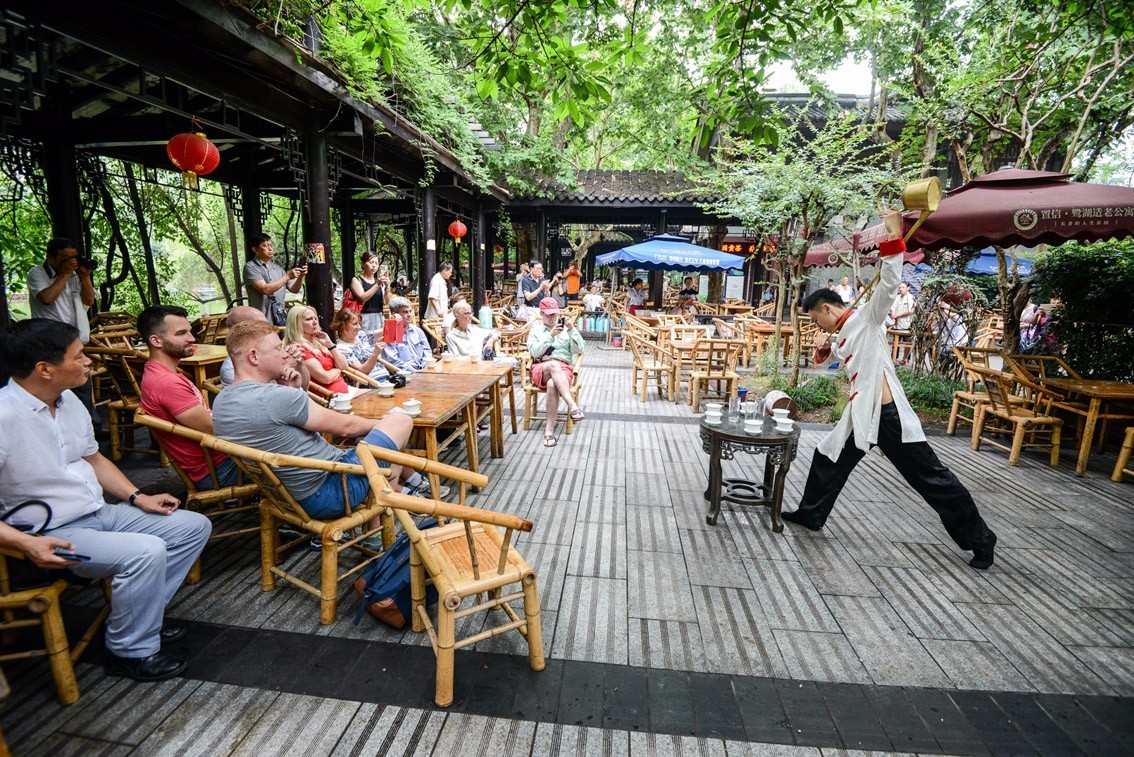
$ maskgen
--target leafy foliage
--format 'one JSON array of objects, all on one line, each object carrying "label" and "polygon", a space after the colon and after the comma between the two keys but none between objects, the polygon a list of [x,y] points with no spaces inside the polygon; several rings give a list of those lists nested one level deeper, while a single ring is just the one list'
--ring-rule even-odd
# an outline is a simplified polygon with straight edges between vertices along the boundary
[{"label": "leafy foliage", "polygon": [[908,400],[915,410],[921,412],[947,410],[951,408],[954,392],[964,388],[964,382],[936,374],[920,372],[904,368],[897,368],[896,373]]},{"label": "leafy foliage", "polygon": [[1033,277],[1033,286],[1048,300],[1059,303],[1051,315],[1056,341],[1066,346],[1066,360],[1084,375],[1093,378],[1134,381],[1134,310],[1130,306],[1130,294],[1134,289],[1134,239],[1117,242],[1103,242],[1092,244],[1069,243],[1049,249],[1038,261]]}]

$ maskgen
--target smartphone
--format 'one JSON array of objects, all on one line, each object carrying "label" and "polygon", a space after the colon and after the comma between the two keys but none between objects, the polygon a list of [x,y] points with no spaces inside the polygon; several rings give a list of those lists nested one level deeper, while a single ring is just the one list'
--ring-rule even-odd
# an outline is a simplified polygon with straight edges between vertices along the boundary
[{"label": "smartphone", "polygon": [[92,558],[86,555],[69,553],[61,548],[56,548],[53,553],[59,557],[70,560],[83,562],[90,561]]}]

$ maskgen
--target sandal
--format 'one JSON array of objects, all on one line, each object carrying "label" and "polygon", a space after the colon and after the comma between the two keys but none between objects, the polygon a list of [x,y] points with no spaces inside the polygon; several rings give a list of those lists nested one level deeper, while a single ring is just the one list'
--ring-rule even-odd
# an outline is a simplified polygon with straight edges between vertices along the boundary
[{"label": "sandal", "polygon": [[586,418],[585,414],[579,409],[574,410],[570,415],[571,419],[576,422],[583,420]]},{"label": "sandal", "polygon": [[545,434],[543,445],[545,447],[554,447],[558,444],[555,435]]}]

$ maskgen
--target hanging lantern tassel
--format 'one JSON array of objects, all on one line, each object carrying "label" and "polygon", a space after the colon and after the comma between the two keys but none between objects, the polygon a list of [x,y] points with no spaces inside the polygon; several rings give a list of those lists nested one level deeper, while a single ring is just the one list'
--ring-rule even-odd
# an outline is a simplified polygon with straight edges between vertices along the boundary
[{"label": "hanging lantern tassel", "polygon": [[189,132],[175,135],[167,142],[167,155],[175,167],[182,171],[182,184],[185,189],[198,190],[198,177],[210,174],[218,167],[220,158],[218,148],[206,138],[205,134],[198,132]]}]

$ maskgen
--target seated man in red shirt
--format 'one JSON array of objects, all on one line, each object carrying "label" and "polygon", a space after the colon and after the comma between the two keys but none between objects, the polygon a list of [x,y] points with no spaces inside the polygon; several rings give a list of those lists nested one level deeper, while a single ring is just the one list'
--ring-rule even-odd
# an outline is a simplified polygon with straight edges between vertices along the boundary
[{"label": "seated man in red shirt", "polygon": [[[144,310],[137,318],[137,326],[150,351],[150,357],[145,366],[141,383],[141,408],[149,415],[209,434],[213,433],[212,415],[199,390],[188,377],[177,371],[181,360],[195,353],[196,345],[186,310],[173,306],[154,306]],[[155,431],[165,449],[201,490],[214,488],[205,457],[206,450],[196,442],[176,435]],[[238,470],[234,462],[222,453],[211,451],[219,487],[237,484]]]}]

